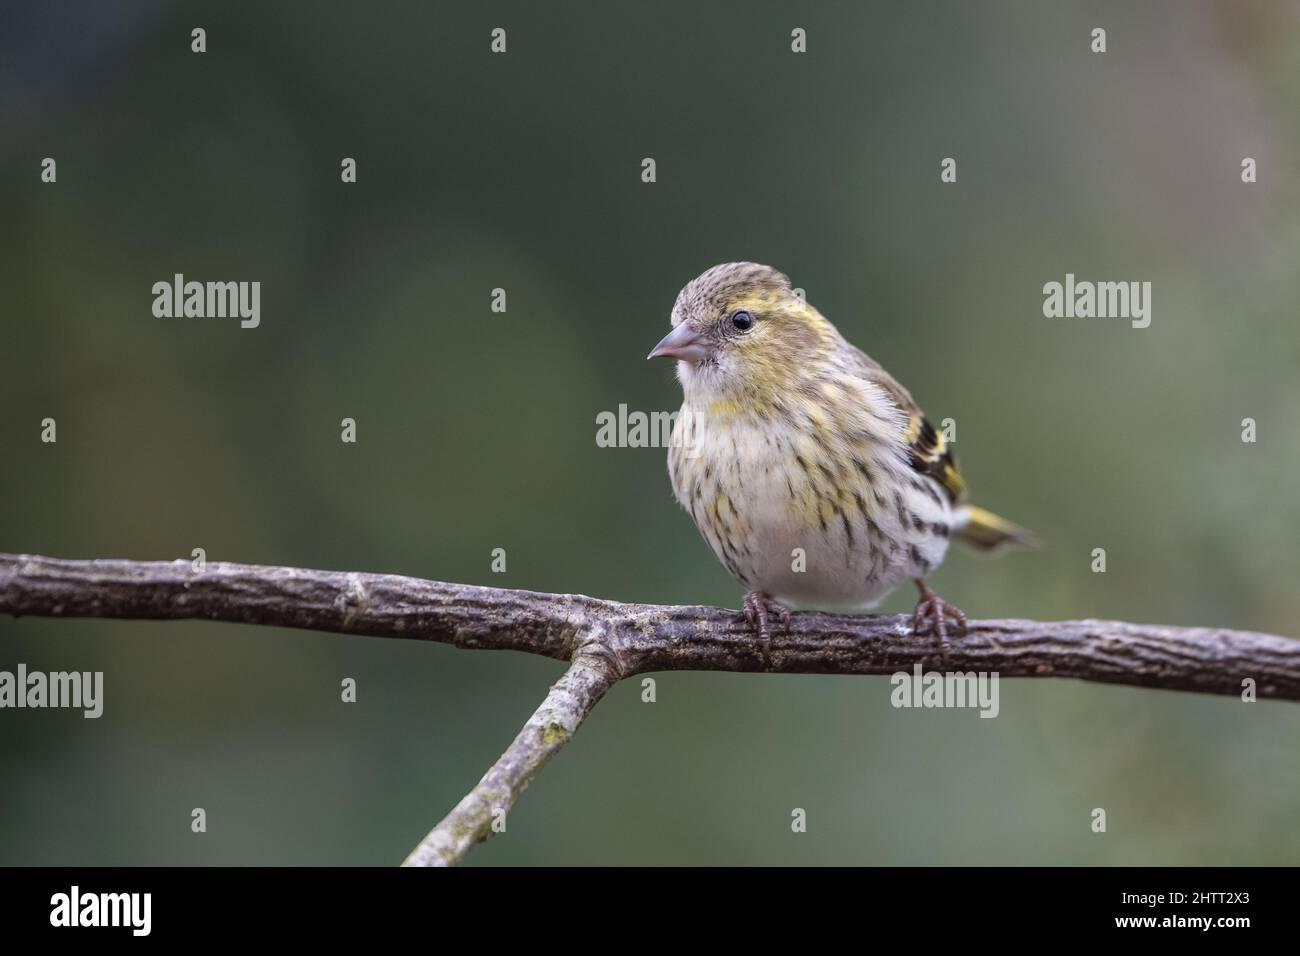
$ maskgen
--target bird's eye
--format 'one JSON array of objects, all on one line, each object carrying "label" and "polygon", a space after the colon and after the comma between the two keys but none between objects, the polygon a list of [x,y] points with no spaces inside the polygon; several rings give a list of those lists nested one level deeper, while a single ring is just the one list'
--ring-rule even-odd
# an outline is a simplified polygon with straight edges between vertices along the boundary
[{"label": "bird's eye", "polygon": [[750,312],[741,310],[734,313],[731,317],[731,322],[736,329],[743,332],[749,330],[754,325],[754,318]]}]

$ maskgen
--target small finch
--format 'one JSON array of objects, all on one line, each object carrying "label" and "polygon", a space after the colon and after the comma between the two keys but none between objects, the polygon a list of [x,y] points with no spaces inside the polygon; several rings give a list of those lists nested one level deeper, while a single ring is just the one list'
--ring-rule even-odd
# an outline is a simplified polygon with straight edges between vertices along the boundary
[{"label": "small finch", "polygon": [[742,262],[716,265],[683,287],[671,312],[672,330],[648,355],[675,359],[685,399],[673,431],[668,460],[673,491],[717,557],[746,589],[744,615],[766,642],[773,615],[788,627],[790,606],[854,612],[872,607],[906,579],[913,579],[921,592],[912,623],[917,633],[933,632],[946,644],[949,618],[964,631],[966,615],[933,592],[923,580],[944,558],[951,537],[987,552],[1005,545],[1033,546],[1029,532],[965,501],[965,487],[950,449],[905,388],[871,358],[844,339],[828,320],[792,291],[788,277],[766,265]]}]

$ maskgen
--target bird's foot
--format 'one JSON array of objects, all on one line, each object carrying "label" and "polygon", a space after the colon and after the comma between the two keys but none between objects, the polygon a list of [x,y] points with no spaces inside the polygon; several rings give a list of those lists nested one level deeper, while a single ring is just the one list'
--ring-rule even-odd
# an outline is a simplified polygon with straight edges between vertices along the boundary
[{"label": "bird's foot", "polygon": [[763,591],[749,591],[744,597],[742,606],[744,618],[752,628],[756,629],[765,647],[770,647],[771,635],[771,617],[779,617],[782,630],[788,630],[790,622],[790,611],[784,604]]},{"label": "bird's foot", "polygon": [[913,614],[913,630],[917,635],[932,633],[938,637],[945,652],[948,647],[948,626],[947,621],[950,617],[961,633],[965,633],[967,629],[967,617],[961,609],[943,599],[920,579],[915,580],[921,596]]}]

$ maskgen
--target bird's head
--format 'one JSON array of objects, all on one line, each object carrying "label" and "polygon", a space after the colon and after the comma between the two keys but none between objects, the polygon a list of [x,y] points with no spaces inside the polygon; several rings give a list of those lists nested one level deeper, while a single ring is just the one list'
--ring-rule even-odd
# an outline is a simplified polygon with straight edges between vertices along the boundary
[{"label": "bird's head", "polygon": [[678,295],[671,314],[672,329],[647,356],[677,359],[678,375],[688,398],[699,397],[708,400],[768,400],[785,393],[818,369],[834,349],[838,334],[829,322],[792,290],[788,277],[772,267],[750,262],[737,262],[715,266],[687,284]]}]

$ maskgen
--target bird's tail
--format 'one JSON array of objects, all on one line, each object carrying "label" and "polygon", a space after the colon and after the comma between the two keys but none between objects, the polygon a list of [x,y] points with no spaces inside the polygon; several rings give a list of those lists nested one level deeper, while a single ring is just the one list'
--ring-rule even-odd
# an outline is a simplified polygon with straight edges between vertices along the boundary
[{"label": "bird's tail", "polygon": [[1036,549],[1040,545],[1033,533],[985,509],[972,505],[964,507],[965,520],[956,527],[953,537],[980,552],[990,553],[1006,548]]}]

